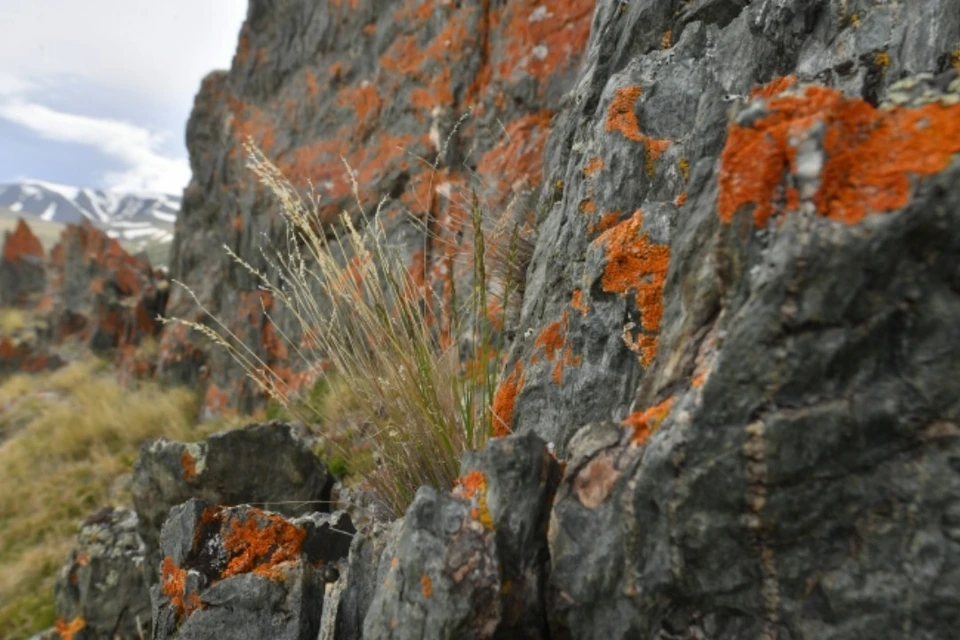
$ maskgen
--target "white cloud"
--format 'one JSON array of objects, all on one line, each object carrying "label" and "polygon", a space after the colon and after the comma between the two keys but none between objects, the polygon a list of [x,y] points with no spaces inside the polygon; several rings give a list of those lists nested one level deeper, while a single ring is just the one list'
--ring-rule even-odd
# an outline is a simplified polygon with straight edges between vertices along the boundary
[{"label": "white cloud", "polygon": [[191,174],[187,161],[181,158],[170,158],[159,153],[157,149],[163,141],[162,137],[144,128],[120,121],[83,116],[57,111],[41,105],[14,98],[0,101],[0,118],[30,129],[42,137],[51,140],[86,145],[125,165],[127,170],[107,174],[104,178],[105,187],[119,191],[145,191],[178,194],[188,182]]},{"label": "white cloud", "polygon": [[33,88],[32,84],[13,74],[0,69],[0,97],[5,96],[9,96],[23,93]]},{"label": "white cloud", "polygon": [[[204,74],[228,66],[236,46],[239,29],[246,12],[247,0],[165,0],[161,2],[138,0],[22,0],[0,2],[0,24],[4,25],[0,46],[0,72],[28,82],[68,76],[76,77],[88,83],[170,105],[187,112]],[[4,85],[0,75],[0,93]]]}]

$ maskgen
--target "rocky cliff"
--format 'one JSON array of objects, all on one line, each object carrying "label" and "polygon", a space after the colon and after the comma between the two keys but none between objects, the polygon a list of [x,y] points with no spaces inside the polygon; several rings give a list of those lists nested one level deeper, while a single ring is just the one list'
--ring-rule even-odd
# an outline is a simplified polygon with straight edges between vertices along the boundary
[{"label": "rocky cliff", "polygon": [[[172,277],[190,286],[207,312],[225,320],[230,330],[259,349],[261,358],[295,385],[297,365],[276,338],[277,328],[290,336],[297,327],[259,290],[249,272],[219,248],[228,246],[258,269],[268,270],[267,260],[283,242],[283,227],[277,210],[245,165],[244,141],[251,138],[300,187],[315,186],[323,214],[332,220],[343,210],[356,211],[352,182],[355,178],[362,204],[370,209],[385,198],[391,241],[403,246],[410,260],[440,287],[451,240],[464,225],[471,189],[491,208],[522,200],[540,186],[544,145],[563,98],[573,85],[586,44],[594,9],[592,0],[580,0],[549,6],[534,2],[446,2],[357,0],[313,3],[252,0],[230,71],[213,73],[204,80],[186,131],[194,177],[185,193],[171,260]],[[193,383],[202,369],[208,409],[250,408],[252,399],[243,372],[222,352],[209,350],[181,329],[165,335],[161,366],[168,378]],[[208,320],[183,290],[173,290],[170,315]]]},{"label": "rocky cliff", "polygon": [[[194,175],[175,243],[173,268],[210,311],[226,317],[280,367],[289,363],[271,347],[270,301],[261,299],[246,275],[211,247],[224,243],[259,267],[258,245],[281,232],[264,195],[244,177],[240,140],[250,135],[296,179],[318,185],[331,215],[353,197],[338,160],[348,158],[368,204],[389,197],[395,236],[431,266],[443,252],[432,238],[458,230],[453,186],[489,185],[489,203],[520,197],[539,227],[517,332],[495,407],[514,432],[464,459],[464,475],[452,492],[423,488],[400,522],[354,527],[337,514],[282,514],[190,501],[174,508],[162,529],[154,512],[140,529],[162,559],[153,593],[154,638],[257,637],[274,620],[274,638],[327,638],[948,638],[960,622],[960,280],[960,0],[602,0],[553,6],[522,1],[252,2],[233,67],[204,81],[189,128]],[[170,504],[223,491],[195,462],[212,444],[146,446],[137,467],[163,476]],[[218,356],[172,332],[163,338],[166,374],[188,381],[202,362],[209,373],[208,407],[224,407],[242,397],[239,373]],[[67,608],[61,627],[94,633]],[[334,518],[352,538],[350,549],[329,534]],[[422,216],[432,231],[426,240],[403,211]],[[436,142],[469,110],[448,147]],[[172,300],[179,315],[194,312],[181,293]],[[258,501],[282,505],[283,495],[257,496]]]}]

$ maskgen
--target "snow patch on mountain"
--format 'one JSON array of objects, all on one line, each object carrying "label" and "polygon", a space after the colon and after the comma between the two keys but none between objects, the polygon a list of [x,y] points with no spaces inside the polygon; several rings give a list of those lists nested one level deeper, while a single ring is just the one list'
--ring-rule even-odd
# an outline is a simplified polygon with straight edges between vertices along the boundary
[{"label": "snow patch on mountain", "polygon": [[171,242],[173,237],[173,227],[180,209],[181,198],[175,195],[151,193],[118,193],[64,185],[38,180],[26,180],[18,183],[0,185],[0,207],[22,215],[26,218],[33,217],[49,222],[79,224],[85,220],[106,231],[113,237],[126,240],[142,240],[147,237],[158,242]]}]

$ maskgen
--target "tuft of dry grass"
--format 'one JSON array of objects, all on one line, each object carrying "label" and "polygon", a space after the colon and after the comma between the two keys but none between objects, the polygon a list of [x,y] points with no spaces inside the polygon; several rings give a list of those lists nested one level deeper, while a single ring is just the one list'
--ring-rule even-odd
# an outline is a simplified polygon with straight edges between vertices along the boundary
[{"label": "tuft of dry grass", "polygon": [[13,308],[2,308],[0,311],[0,336],[15,334],[26,329],[29,325],[27,313],[21,310]]},{"label": "tuft of dry grass", "polygon": [[[315,197],[304,198],[259,150],[248,143],[249,167],[274,197],[287,227],[286,246],[263,255],[276,274],[261,273],[225,246],[227,253],[257,278],[260,288],[296,319],[299,336],[282,334],[290,351],[319,376],[331,376],[337,391],[318,403],[306,402],[265,364],[253,346],[245,344],[194,297],[204,314],[215,319],[212,327],[178,319],[225,348],[265,392],[306,423],[325,422],[324,428],[346,417],[365,435],[359,445],[339,451],[395,516],[402,514],[421,485],[450,488],[459,474],[459,460],[465,451],[479,448],[495,432],[491,408],[503,351],[501,334],[491,327],[487,298],[492,276],[486,272],[484,214],[474,197],[469,216],[472,252],[468,287],[460,292],[451,276],[449,299],[432,290],[426,273],[412,273],[396,248],[391,246],[380,215],[383,203],[372,213],[364,212],[356,183],[353,188],[360,216],[343,213],[336,227],[323,223]],[[504,301],[511,299],[510,282],[499,288]],[[353,220],[367,221],[361,230]]]},{"label": "tuft of dry grass", "polygon": [[194,439],[203,433],[192,427],[199,400],[186,389],[165,389],[150,383],[132,389],[121,387],[109,365],[92,359],[74,363],[54,373],[40,376],[14,376],[0,384],[0,488],[0,572],[0,635],[7,639],[24,638],[53,624],[52,588],[55,576],[73,546],[78,522],[104,505],[129,506],[130,497],[120,481],[130,470],[143,440],[159,436],[177,439]]}]

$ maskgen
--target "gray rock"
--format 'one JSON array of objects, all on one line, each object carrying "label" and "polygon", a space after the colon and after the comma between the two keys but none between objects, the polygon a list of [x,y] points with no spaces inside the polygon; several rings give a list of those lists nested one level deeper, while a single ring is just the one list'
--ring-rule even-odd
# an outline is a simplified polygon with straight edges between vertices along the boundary
[{"label": "gray rock", "polygon": [[363,623],[377,588],[386,578],[398,545],[401,522],[396,522],[386,525],[377,523],[360,532],[354,537],[349,551],[348,562],[342,565],[339,579],[326,587],[323,618],[319,640],[346,640],[363,637]]},{"label": "gray rock", "polygon": [[150,631],[150,596],[144,573],[145,547],[137,532],[137,513],[108,507],[90,516],[81,524],[77,536],[77,545],[66,565],[58,573],[55,588],[55,603],[59,626],[69,629],[71,624],[83,628],[74,638],[78,640],[102,638],[137,640]]},{"label": "gray rock", "polygon": [[139,531],[146,544],[149,566],[148,573],[151,583],[156,581],[156,568],[159,564],[159,544],[160,530],[172,507],[193,498],[199,498],[218,505],[254,504],[258,507],[291,516],[327,511],[331,478],[323,464],[290,425],[280,423],[253,424],[242,429],[216,434],[199,443],[180,443],[159,439],[144,445],[134,466],[132,493],[136,510],[140,518]]},{"label": "gray rock", "polygon": [[[382,552],[379,566],[389,563],[385,578],[380,580],[365,620],[363,637],[390,638],[547,638],[545,583],[548,558],[546,531],[550,505],[559,476],[559,465],[547,451],[544,442],[532,434],[493,440],[481,451],[464,459],[464,475],[453,495],[442,494],[423,487],[403,519],[395,549]],[[370,577],[374,565],[371,554],[361,570]],[[345,628],[343,638],[358,637]],[[360,546],[355,549],[360,555],[366,550]],[[361,586],[356,593],[366,593]]]},{"label": "gray rock", "polygon": [[[590,422],[620,421],[633,410],[638,386],[648,387],[660,368],[678,366],[670,335],[702,328],[706,319],[720,312],[724,288],[712,272],[726,256],[706,250],[714,232],[699,223],[713,216],[710,198],[695,199],[700,191],[711,189],[709,168],[720,158],[730,122],[753,88],[790,74],[802,82],[820,82],[876,104],[890,87],[912,73],[943,71],[960,41],[960,4],[955,0],[873,3],[794,0],[745,2],[738,0],[680,2],[600,0],[580,75],[566,108],[557,115],[545,158],[539,239],[529,272],[518,336],[507,369],[524,373],[512,418],[515,431],[533,430],[562,449],[579,427]],[[645,236],[646,249],[634,251],[631,278],[617,281],[610,236],[600,238],[605,226],[630,220],[639,209],[643,222],[628,237]],[[680,270],[673,266],[686,253],[696,254],[706,282],[687,276],[678,291]],[[665,281],[658,262],[638,258],[669,249],[669,272]],[[683,296],[683,314],[669,317],[667,297]],[[698,233],[703,244],[689,242],[691,233]],[[631,345],[622,339],[626,326]]]},{"label": "gray rock", "polygon": [[160,583],[152,588],[154,623],[152,635],[153,639],[264,638],[315,640],[322,616],[324,587],[328,581],[336,581],[336,567],[346,556],[354,530],[348,516],[342,512],[331,514],[310,514],[290,521],[277,514],[245,506],[226,508],[195,500],[173,508],[161,534],[162,570]]},{"label": "gray rock", "polygon": [[[773,229],[757,229],[747,206],[728,224],[717,225],[711,179],[694,180],[690,229],[675,244],[690,243],[671,266],[664,318],[675,329],[662,335],[661,354],[674,354],[676,365],[661,364],[650,371],[640,399],[647,406],[668,407],[658,429],[652,413],[637,421],[644,438],[618,425],[586,427],[571,443],[567,474],[556,499],[550,532],[553,637],[618,639],[639,637],[772,638],[943,638],[960,622],[960,540],[951,514],[960,513],[960,474],[955,463],[960,455],[960,325],[952,320],[960,311],[956,275],[960,270],[960,161],[941,174],[919,182],[910,203],[900,211],[869,216],[852,226],[800,212],[789,214]],[[707,287],[720,287],[722,308],[696,330],[689,329],[688,299]],[[716,256],[724,256],[719,269],[701,280]]]}]

